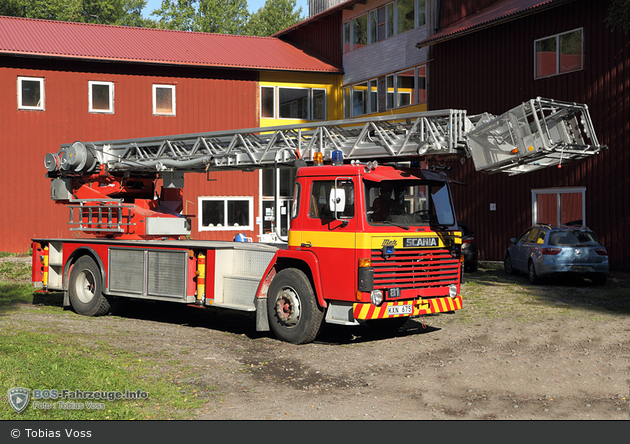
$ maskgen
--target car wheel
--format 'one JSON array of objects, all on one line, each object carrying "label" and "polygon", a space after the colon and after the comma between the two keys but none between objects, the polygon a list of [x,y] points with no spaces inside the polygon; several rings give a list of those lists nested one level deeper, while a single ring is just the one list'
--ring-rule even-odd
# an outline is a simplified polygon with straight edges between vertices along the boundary
[{"label": "car wheel", "polygon": [[102,279],[99,267],[91,257],[87,256],[81,256],[72,267],[70,274],[69,287],[69,297],[72,308],[79,314],[86,316],[100,316],[108,314],[111,308],[110,302],[102,293]]},{"label": "car wheel", "polygon": [[528,276],[530,283],[534,284],[538,284],[542,282],[539,276],[537,275],[533,261],[530,261],[528,267]]},{"label": "car wheel", "polygon": [[509,253],[507,253],[505,258],[504,261],[504,269],[507,274],[512,275],[516,274],[517,273],[513,266],[511,257]]}]

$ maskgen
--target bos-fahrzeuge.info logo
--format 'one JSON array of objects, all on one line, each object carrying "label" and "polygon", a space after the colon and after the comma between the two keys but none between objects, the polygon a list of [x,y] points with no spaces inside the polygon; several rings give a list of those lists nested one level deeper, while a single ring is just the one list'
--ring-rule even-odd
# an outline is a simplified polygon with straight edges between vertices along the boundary
[{"label": "bos-fahrzeuge.info logo", "polygon": [[141,390],[129,391],[131,390],[119,391],[96,391],[44,389],[36,389],[32,391],[26,388],[20,387],[16,387],[8,390],[8,400],[11,407],[18,413],[23,412],[28,406],[31,399],[33,400],[32,408],[36,410],[94,410],[105,409],[105,401],[128,400],[143,400],[148,399],[148,393]]}]

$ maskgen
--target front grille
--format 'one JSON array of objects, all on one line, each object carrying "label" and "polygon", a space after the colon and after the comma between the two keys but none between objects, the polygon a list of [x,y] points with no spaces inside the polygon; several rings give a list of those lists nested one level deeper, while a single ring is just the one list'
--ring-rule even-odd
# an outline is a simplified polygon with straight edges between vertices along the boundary
[{"label": "front grille", "polygon": [[445,249],[434,250],[420,249],[397,250],[386,260],[382,255],[382,250],[372,250],[371,257],[374,274],[374,289],[384,289],[397,287],[402,290],[409,289],[416,289],[446,286],[450,284],[457,284],[458,280],[460,264],[458,258],[453,258],[450,252]]}]

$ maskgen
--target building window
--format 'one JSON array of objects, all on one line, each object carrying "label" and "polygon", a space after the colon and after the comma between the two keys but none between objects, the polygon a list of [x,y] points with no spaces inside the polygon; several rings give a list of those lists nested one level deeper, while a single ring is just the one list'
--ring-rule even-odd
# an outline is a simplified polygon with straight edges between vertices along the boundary
[{"label": "building window", "polygon": [[44,78],[18,77],[18,108],[28,110],[44,110],[45,103],[44,102]]},{"label": "building window", "polygon": [[581,70],[583,67],[583,32],[581,28],[541,39],[535,41],[535,78],[540,78]]},{"label": "building window", "polygon": [[361,48],[366,45],[378,42],[421,26],[426,26],[426,0],[398,0],[372,10],[365,14],[343,23],[343,31],[344,53]]},{"label": "building window", "polygon": [[356,117],[411,105],[425,103],[427,95],[426,88],[426,64],[388,75],[377,79],[373,79],[343,88],[344,118]]},{"label": "building window", "polygon": [[275,88],[262,86],[261,89],[261,118],[275,118]]},{"label": "building window", "polygon": [[317,88],[291,88],[283,87],[261,86],[261,118],[274,118],[289,119],[312,120],[326,120],[326,90]]},{"label": "building window", "polygon": [[354,50],[362,47],[367,45],[368,28],[368,24],[367,15],[364,15],[352,20],[352,35],[353,37],[352,42],[353,44],[352,49]]},{"label": "building window", "polygon": [[111,82],[107,82],[89,81],[89,112],[102,113],[113,113],[114,111],[113,103],[114,99],[114,84]]},{"label": "building window", "polygon": [[204,231],[245,230],[249,231],[253,230],[253,197],[198,197],[198,207],[200,210],[198,231]]},{"label": "building window", "polygon": [[153,84],[153,115],[167,115],[174,116],[176,113],[175,86],[173,85],[161,85]]},{"label": "building window", "polygon": [[532,224],[541,223],[547,223],[552,225],[573,224],[586,225],[585,216],[585,193],[586,189],[582,187],[575,188],[532,189]]}]

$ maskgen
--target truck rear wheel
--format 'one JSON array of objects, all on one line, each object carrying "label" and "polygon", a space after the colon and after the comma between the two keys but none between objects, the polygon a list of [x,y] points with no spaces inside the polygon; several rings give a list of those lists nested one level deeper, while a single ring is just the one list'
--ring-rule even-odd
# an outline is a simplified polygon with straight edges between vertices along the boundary
[{"label": "truck rear wheel", "polygon": [[102,293],[102,279],[99,267],[91,257],[87,256],[83,256],[76,261],[71,270],[69,282],[69,292],[70,302],[74,310],[79,314],[87,316],[98,316],[107,314],[111,308],[110,303]]},{"label": "truck rear wheel", "polygon": [[324,312],[317,303],[313,289],[307,276],[301,270],[290,268],[279,272],[272,281],[268,292],[267,305],[270,326],[278,338],[284,341],[295,344],[301,344],[312,342],[318,334],[322,324]]}]

